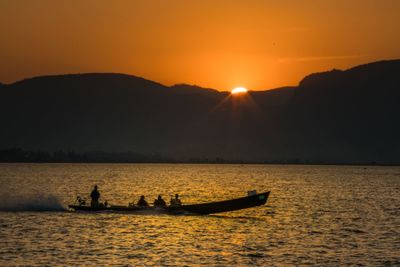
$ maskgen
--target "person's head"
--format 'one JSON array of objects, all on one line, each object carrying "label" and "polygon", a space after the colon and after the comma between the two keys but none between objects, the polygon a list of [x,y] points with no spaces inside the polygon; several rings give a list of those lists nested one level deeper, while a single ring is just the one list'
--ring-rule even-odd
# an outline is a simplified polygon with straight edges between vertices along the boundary
[{"label": "person's head", "polygon": [[158,195],[158,198],[159,200],[163,198],[162,197],[161,195]]},{"label": "person's head", "polygon": [[175,198],[178,199],[179,197],[179,195],[177,194],[175,194]]},{"label": "person's head", "polygon": [[144,199],[144,195],[143,194],[140,198],[140,199]]},{"label": "person's head", "polygon": [[94,189],[97,190],[98,186],[96,185],[95,184]]}]

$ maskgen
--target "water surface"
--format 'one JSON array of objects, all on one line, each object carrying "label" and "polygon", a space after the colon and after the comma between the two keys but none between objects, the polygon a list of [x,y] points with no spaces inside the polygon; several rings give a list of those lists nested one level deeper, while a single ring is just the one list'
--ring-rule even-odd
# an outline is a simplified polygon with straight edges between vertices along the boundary
[{"label": "water surface", "polygon": [[[77,265],[166,266],[186,265],[191,266],[215,266],[310,265],[332,266],[343,265],[379,265],[396,266],[400,264],[400,167],[303,166],[289,165],[199,165],[177,164],[0,164],[0,266],[15,265]],[[178,192],[185,203],[194,203],[234,198],[244,196],[248,190],[272,191],[266,206],[217,215],[202,216],[138,215],[115,213],[77,213],[64,210],[67,204],[74,202],[76,195],[87,196],[95,183],[99,186],[102,198],[112,204],[125,204],[137,200],[142,193],[151,201],[160,193],[167,199]]]}]

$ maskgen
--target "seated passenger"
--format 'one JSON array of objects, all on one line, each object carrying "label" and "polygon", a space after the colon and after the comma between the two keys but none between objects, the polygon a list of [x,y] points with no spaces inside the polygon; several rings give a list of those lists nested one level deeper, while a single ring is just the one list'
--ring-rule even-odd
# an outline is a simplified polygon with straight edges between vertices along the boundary
[{"label": "seated passenger", "polygon": [[179,200],[179,195],[177,194],[176,193],[175,198],[171,198],[170,202],[170,206],[173,207],[178,207],[182,205],[180,198]]},{"label": "seated passenger", "polygon": [[162,198],[160,194],[157,199],[154,201],[153,205],[156,206],[161,207],[165,207],[166,205],[166,203]]},{"label": "seated passenger", "polygon": [[77,201],[79,205],[80,206],[84,206],[86,204],[86,200],[82,198],[79,196],[77,196]]},{"label": "seated passenger", "polygon": [[145,201],[145,197],[142,195],[139,200],[137,204],[137,206],[146,207],[144,206],[149,206],[146,200]]}]

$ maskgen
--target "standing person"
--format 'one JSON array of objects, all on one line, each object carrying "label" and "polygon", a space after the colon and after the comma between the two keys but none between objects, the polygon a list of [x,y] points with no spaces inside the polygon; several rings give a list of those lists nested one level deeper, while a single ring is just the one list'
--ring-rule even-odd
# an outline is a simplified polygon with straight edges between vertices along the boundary
[{"label": "standing person", "polygon": [[99,206],[99,202],[100,194],[98,190],[98,186],[96,185],[95,185],[93,190],[90,195],[91,199],[91,207],[97,207]]}]

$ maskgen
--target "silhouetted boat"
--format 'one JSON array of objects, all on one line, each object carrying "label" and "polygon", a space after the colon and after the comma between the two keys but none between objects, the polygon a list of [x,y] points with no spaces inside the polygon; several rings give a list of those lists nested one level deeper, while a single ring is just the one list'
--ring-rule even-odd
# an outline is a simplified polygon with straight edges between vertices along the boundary
[{"label": "silhouetted boat", "polygon": [[182,206],[182,209],[186,211],[191,213],[202,214],[209,214],[225,212],[239,210],[259,206],[265,204],[268,198],[270,192],[268,192],[257,194],[235,199],[216,202],[205,203],[201,204],[185,205]]},{"label": "silhouetted boat", "polygon": [[113,205],[107,206],[101,205],[97,207],[93,207],[84,205],[69,205],[69,209],[70,208],[77,211],[85,211],[89,212],[94,211],[106,211],[125,212],[132,213],[153,212],[173,214],[179,214],[186,213],[199,214],[203,215],[210,214],[233,211],[264,205],[267,201],[270,191],[263,193],[250,195],[245,197],[234,199],[222,201],[188,205],[183,205],[179,207],[163,207],[165,208],[150,206],[146,207],[134,206],[125,206]]}]

